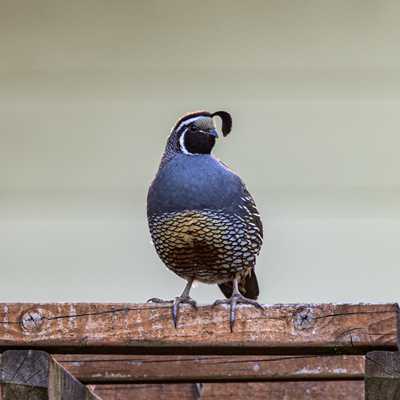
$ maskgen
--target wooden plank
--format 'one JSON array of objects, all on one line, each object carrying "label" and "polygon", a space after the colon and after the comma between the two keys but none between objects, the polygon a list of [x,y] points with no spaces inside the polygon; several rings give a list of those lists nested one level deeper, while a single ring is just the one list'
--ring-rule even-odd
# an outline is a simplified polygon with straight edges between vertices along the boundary
[{"label": "wooden plank", "polygon": [[9,350],[2,354],[0,360],[0,368],[1,400],[64,400],[99,400],[99,397],[94,394],[76,379],[55,360],[48,354],[42,351],[26,350]]},{"label": "wooden plank", "polygon": [[197,395],[197,390],[194,384],[141,384],[119,385],[96,385],[91,387],[105,400],[157,400],[161,399],[176,400],[217,400],[247,399],[258,400],[311,400],[364,400],[364,381],[297,381],[295,382],[286,382],[210,383],[202,384],[201,396]]},{"label": "wooden plank", "polygon": [[72,347],[75,351],[88,352],[141,352],[159,354],[221,353],[238,354],[298,354],[323,352],[360,354],[370,350],[397,350],[398,304],[358,305],[341,304],[303,305],[279,305],[267,306],[263,312],[250,306],[240,306],[234,332],[230,333],[227,308],[223,306],[214,307],[200,307],[197,311],[185,306],[180,314],[179,328],[175,329],[171,321],[171,311],[169,306],[149,304],[142,305],[116,304],[63,304],[0,304],[0,349],[21,347],[40,348],[55,352],[68,352]]},{"label": "wooden plank", "polygon": [[396,400],[400,399],[400,353],[398,352],[373,351],[367,354],[366,359],[366,375],[365,379],[366,391],[366,400]]},{"label": "wooden plank", "polygon": [[345,356],[249,356],[168,356],[104,355],[55,355],[56,359],[73,375],[85,383],[106,382],[110,383],[133,382],[169,382],[176,381],[187,382],[210,381],[288,380],[301,379],[305,380],[328,379],[364,379],[364,356],[359,355]]},{"label": "wooden plank", "polygon": [[101,398],[95,394],[72,375],[50,356],[49,361],[48,390],[48,396],[49,400],[101,400]]}]

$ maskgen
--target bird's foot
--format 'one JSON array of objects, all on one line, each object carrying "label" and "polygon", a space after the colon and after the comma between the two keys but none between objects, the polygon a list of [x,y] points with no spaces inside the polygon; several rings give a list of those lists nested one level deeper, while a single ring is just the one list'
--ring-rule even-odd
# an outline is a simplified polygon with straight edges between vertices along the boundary
[{"label": "bird's foot", "polygon": [[177,328],[178,318],[179,309],[181,304],[188,304],[192,306],[196,311],[197,309],[197,305],[196,303],[191,297],[187,296],[177,296],[173,302],[172,311],[172,317],[175,328]]},{"label": "bird's foot", "polygon": [[172,317],[175,328],[177,328],[178,318],[179,309],[181,304],[187,304],[191,305],[194,309],[197,309],[197,305],[196,303],[191,297],[187,296],[179,296],[172,300],[165,300],[158,298],[152,298],[148,300],[147,299],[147,303],[166,304],[172,304]]},{"label": "bird's foot", "polygon": [[255,300],[244,297],[242,294],[238,293],[234,293],[231,297],[227,299],[217,300],[213,303],[213,307],[222,304],[229,304],[230,306],[230,328],[231,332],[233,332],[233,328],[236,320],[236,312],[237,304],[248,304],[252,305],[261,310],[264,311],[264,310],[263,306],[256,301]]}]

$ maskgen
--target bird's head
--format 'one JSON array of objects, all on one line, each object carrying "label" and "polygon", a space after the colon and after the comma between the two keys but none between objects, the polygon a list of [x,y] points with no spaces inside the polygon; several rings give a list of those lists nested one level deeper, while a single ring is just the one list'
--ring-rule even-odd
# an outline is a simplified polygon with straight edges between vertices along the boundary
[{"label": "bird's head", "polygon": [[219,111],[212,113],[205,111],[198,111],[184,115],[177,121],[172,130],[168,140],[167,147],[170,150],[188,155],[210,154],[217,138],[218,134],[214,119],[215,116],[221,118],[222,124],[222,132],[223,136],[228,135],[231,130],[232,124],[232,120],[230,114],[225,111]]}]

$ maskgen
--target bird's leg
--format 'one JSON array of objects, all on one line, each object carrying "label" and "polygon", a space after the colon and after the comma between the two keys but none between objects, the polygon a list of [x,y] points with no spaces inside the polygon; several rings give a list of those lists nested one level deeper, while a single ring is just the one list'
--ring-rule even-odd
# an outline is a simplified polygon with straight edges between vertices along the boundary
[{"label": "bird's leg", "polygon": [[173,321],[175,328],[177,328],[178,316],[179,308],[180,304],[189,304],[195,309],[197,309],[197,305],[195,301],[189,296],[190,290],[193,283],[193,278],[190,278],[187,282],[187,283],[184,290],[180,296],[176,297],[174,301],[173,302],[172,311],[172,315]]},{"label": "bird's leg", "polygon": [[173,321],[175,328],[177,328],[178,316],[179,308],[180,304],[190,304],[193,308],[197,309],[197,304],[189,295],[191,287],[193,283],[193,278],[190,278],[187,282],[186,286],[181,295],[177,297],[173,300],[165,300],[157,298],[151,298],[146,302],[159,303],[165,303],[172,304],[172,315]]},{"label": "bird's leg", "polygon": [[237,304],[249,304],[254,306],[262,310],[264,310],[263,306],[256,301],[252,299],[247,298],[240,293],[238,285],[238,278],[233,279],[233,291],[231,297],[227,299],[217,300],[214,302],[213,307],[222,304],[230,304],[230,329],[232,333],[233,331],[234,324],[236,320],[236,310]]}]

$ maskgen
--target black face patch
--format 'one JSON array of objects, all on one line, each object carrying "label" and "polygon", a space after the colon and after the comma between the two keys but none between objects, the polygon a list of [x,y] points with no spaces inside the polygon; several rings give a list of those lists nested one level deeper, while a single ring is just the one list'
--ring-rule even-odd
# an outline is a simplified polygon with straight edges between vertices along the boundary
[{"label": "black face patch", "polygon": [[214,147],[216,139],[215,137],[207,133],[197,130],[189,128],[184,135],[184,143],[185,149],[189,152],[193,154],[210,154],[213,147]]}]

